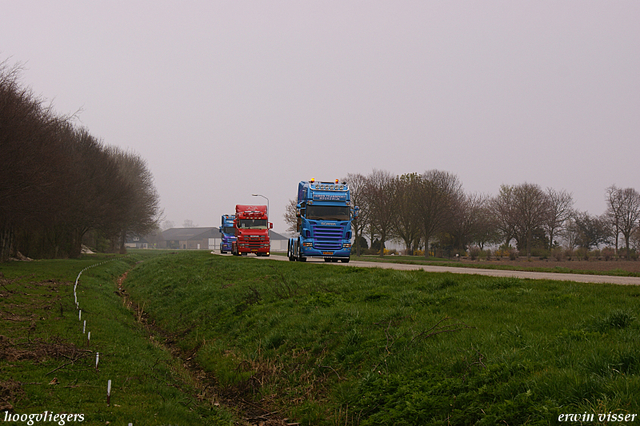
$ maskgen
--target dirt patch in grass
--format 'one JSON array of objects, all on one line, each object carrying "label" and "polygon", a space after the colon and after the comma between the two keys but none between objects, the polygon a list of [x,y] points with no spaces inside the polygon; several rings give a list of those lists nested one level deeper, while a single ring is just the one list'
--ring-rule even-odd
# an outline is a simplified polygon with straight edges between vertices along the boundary
[{"label": "dirt patch in grass", "polygon": [[21,383],[10,379],[11,380],[6,380],[0,381],[0,411],[9,411],[13,410],[13,403],[18,400],[24,396],[24,391],[22,388]]},{"label": "dirt patch in grass", "polygon": [[34,339],[26,338],[19,341],[0,335],[0,359],[12,362],[23,360],[32,360],[36,362],[40,362],[51,359],[65,358],[70,359],[76,359],[83,354],[90,351],[79,349],[75,345],[65,342],[59,337],[53,337],[51,341],[47,341],[37,338]]}]

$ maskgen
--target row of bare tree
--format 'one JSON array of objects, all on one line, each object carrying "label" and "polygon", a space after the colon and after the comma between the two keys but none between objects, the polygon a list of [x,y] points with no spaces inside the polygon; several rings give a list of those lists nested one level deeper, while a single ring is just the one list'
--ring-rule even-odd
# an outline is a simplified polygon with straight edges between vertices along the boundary
[{"label": "row of bare tree", "polygon": [[71,118],[58,116],[29,90],[19,83],[20,68],[7,66],[6,62],[0,64],[0,262],[18,254],[33,257],[76,257],[80,255],[83,236],[90,231],[95,231],[110,241],[114,248],[123,248],[126,236],[132,233],[144,233],[155,227],[159,208],[159,198],[153,183],[153,178],[144,161],[138,155],[105,145],[82,128],[78,128],[71,124]]},{"label": "row of bare tree", "polygon": [[[370,241],[379,240],[382,254],[385,242],[396,240],[403,242],[409,254],[424,247],[426,257],[430,249],[439,248],[449,252],[465,251],[472,246],[499,245],[507,248],[514,240],[517,249],[530,256],[533,250],[550,250],[560,245],[560,241],[568,248],[582,247],[589,249],[603,245],[614,245],[618,251],[620,235],[624,238],[625,246],[629,250],[635,237],[636,247],[640,240],[640,194],[633,188],[621,189],[611,185],[606,191],[608,210],[599,217],[575,210],[572,195],[566,191],[549,188],[544,190],[536,184],[502,185],[497,196],[466,194],[458,177],[445,171],[431,170],[421,174],[413,173],[395,176],[386,171],[374,170],[370,175],[350,174],[344,179],[349,183],[353,204],[360,207],[360,215],[353,223],[356,249],[359,255],[361,236],[367,236]],[[285,219],[288,223],[295,220],[295,203]]]}]

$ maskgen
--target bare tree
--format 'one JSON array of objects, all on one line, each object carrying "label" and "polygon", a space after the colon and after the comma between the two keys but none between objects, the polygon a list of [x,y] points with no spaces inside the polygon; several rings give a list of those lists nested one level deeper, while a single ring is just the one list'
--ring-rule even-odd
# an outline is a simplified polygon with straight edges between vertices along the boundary
[{"label": "bare tree", "polygon": [[602,244],[608,244],[612,235],[612,232],[609,220],[605,215],[601,216],[592,216],[587,212],[578,212],[574,214],[574,219],[577,232],[577,236],[576,241],[577,245],[588,250],[594,247],[597,247]]},{"label": "bare tree", "polygon": [[160,229],[163,231],[172,228],[176,227],[175,226],[174,222],[169,220],[164,220],[161,225]]},{"label": "bare tree", "polygon": [[487,229],[483,227],[483,222],[488,219],[484,214],[487,197],[480,194],[461,194],[461,196],[454,198],[452,206],[452,220],[449,227],[449,233],[454,237],[454,247],[465,251],[471,242],[478,241],[481,249],[484,243],[479,237]]},{"label": "bare tree", "polygon": [[606,189],[606,194],[605,196],[607,204],[607,208],[606,215],[613,229],[613,234],[616,253],[617,254],[619,247],[619,238],[620,232],[623,200],[622,199],[622,190],[613,185]]},{"label": "bare tree", "polygon": [[507,185],[501,185],[498,195],[491,199],[489,203],[492,216],[495,218],[498,231],[502,237],[505,246],[509,245],[511,241],[515,236],[516,232],[516,219],[514,187]]},{"label": "bare tree", "polygon": [[579,213],[574,211],[565,224],[564,229],[560,230],[559,235],[564,239],[564,244],[568,249],[572,250],[579,245],[580,237],[580,231],[576,222],[575,218]]},{"label": "bare tree", "polygon": [[630,240],[634,230],[638,225],[640,221],[640,195],[634,188],[627,188],[622,191],[623,207],[621,216],[620,231],[624,237],[625,241],[625,245],[627,252],[627,258],[629,258]]},{"label": "bare tree", "polygon": [[288,226],[285,232],[289,232],[291,234],[295,234],[298,230],[297,204],[296,200],[291,199],[285,208],[285,212],[283,216],[285,222]]},{"label": "bare tree", "polygon": [[640,250],[640,226],[637,226],[633,232],[631,236],[631,243],[635,249],[636,250]]},{"label": "bare tree", "polygon": [[400,175],[395,181],[397,197],[397,203],[398,217],[396,225],[396,232],[399,238],[403,240],[408,254],[412,255],[414,251],[418,248],[422,235],[420,215],[416,195],[419,191],[420,182],[422,177],[415,173]]},{"label": "bare tree", "polygon": [[435,170],[431,170],[424,173],[421,177],[416,195],[425,246],[425,257],[429,257],[429,243],[432,237],[442,230],[451,218],[451,213],[454,202],[462,193],[462,187],[457,177],[447,172]]},{"label": "bare tree", "polygon": [[632,233],[637,226],[640,219],[640,194],[633,188],[620,189],[613,185],[606,190],[608,207],[606,215],[612,225],[615,242],[616,252],[618,248],[619,235],[622,234],[625,240],[625,245],[628,254],[630,247],[630,241]]},{"label": "bare tree", "polygon": [[476,243],[482,250],[486,244],[499,244],[502,240],[502,236],[499,230],[498,221],[493,213],[491,206],[492,200],[491,198],[487,197],[481,208],[477,212],[479,219],[471,242]]},{"label": "bare tree", "polygon": [[158,223],[161,213],[159,206],[159,196],[155,188],[153,176],[148,169],[145,161],[138,154],[123,151],[117,147],[112,147],[107,151],[117,165],[117,172],[122,181],[117,201],[117,206],[113,206],[113,212],[117,214],[112,219],[111,226],[118,224],[119,248],[121,253],[126,252],[125,245],[127,237],[134,235],[145,235],[158,227]]},{"label": "bare tree", "polygon": [[547,188],[546,193],[548,208],[547,215],[544,219],[543,226],[547,234],[549,241],[548,248],[550,251],[553,246],[554,237],[562,230],[566,222],[571,216],[573,212],[573,206],[574,202],[571,194],[563,190],[557,191],[551,188]]},{"label": "bare tree", "polygon": [[67,208],[64,212],[64,224],[71,233],[71,244],[69,248],[69,257],[80,257],[82,240],[85,234],[92,229],[99,229],[105,231],[121,228],[121,223],[127,220],[125,216],[127,203],[131,203],[134,196],[124,177],[120,173],[117,161],[108,151],[101,142],[89,134],[86,129],[76,129],[70,128],[68,136],[65,141],[66,154],[74,166],[69,170],[70,180],[64,193],[68,200]]},{"label": "bare tree", "polygon": [[367,179],[363,194],[368,207],[369,223],[370,225],[380,237],[381,246],[380,251],[380,256],[384,256],[384,244],[393,234],[396,218],[397,220],[396,197],[394,178],[389,172],[378,170],[374,170]]},{"label": "bare tree", "polygon": [[369,222],[369,207],[367,198],[365,194],[367,182],[367,177],[360,174],[347,174],[346,180],[343,177],[342,181],[346,181],[349,186],[351,197],[351,202],[353,207],[357,206],[359,209],[358,217],[352,220],[352,227],[355,243],[356,255],[360,256],[362,252],[360,245],[361,239]]},{"label": "bare tree", "polygon": [[535,184],[525,183],[514,187],[515,226],[520,243],[524,239],[527,255],[529,258],[531,255],[531,249],[532,237],[535,230],[542,227],[545,219],[548,215],[549,208],[545,194],[539,186]]},{"label": "bare tree", "polygon": [[525,247],[527,256],[531,256],[531,248],[534,232],[542,228],[545,220],[548,216],[548,204],[546,195],[537,184],[524,183],[516,186],[502,185],[499,194],[491,202],[491,208],[497,218],[499,228],[506,245],[510,244],[511,239],[515,238],[520,248]]}]

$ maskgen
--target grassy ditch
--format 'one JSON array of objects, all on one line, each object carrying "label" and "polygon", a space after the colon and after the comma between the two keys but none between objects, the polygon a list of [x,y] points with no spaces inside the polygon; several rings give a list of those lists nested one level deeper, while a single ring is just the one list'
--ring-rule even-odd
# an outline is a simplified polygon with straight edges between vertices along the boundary
[{"label": "grassy ditch", "polygon": [[561,414],[640,414],[640,322],[637,317],[640,289],[635,287],[405,271],[399,271],[215,256],[205,252],[183,252],[149,259],[132,270],[124,284],[129,294],[160,327],[173,333],[177,345],[207,371],[215,375],[219,391],[227,398],[241,399],[281,413],[305,425],[481,425],[498,424],[539,425],[556,424]]},{"label": "grassy ditch", "polygon": [[[0,264],[0,418],[44,413],[65,414],[67,424],[83,423],[93,425],[117,424],[122,425],[226,425],[233,424],[233,417],[215,405],[216,401],[205,399],[202,387],[183,366],[182,362],[149,337],[146,329],[138,322],[139,318],[115,292],[117,279],[141,261],[146,261],[157,253],[148,252],[121,258],[98,255],[87,256],[81,260],[56,260]],[[81,270],[92,265],[81,276],[76,295],[83,314],[78,313],[74,300],[73,289],[76,277]],[[112,382],[110,399],[107,405],[108,379]],[[8,424],[27,424],[26,420],[17,422]],[[97,369],[95,353],[99,353]]]}]

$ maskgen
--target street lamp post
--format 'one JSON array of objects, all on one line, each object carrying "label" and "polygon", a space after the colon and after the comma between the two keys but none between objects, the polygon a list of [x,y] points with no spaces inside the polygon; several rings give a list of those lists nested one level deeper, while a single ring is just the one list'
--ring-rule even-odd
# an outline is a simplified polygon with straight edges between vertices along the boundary
[{"label": "street lamp post", "polygon": [[252,194],[252,196],[258,196],[263,198],[267,200],[267,215],[269,219],[268,218],[267,225],[267,230],[269,226],[268,222],[270,218],[269,200],[266,196],[258,194]]}]

